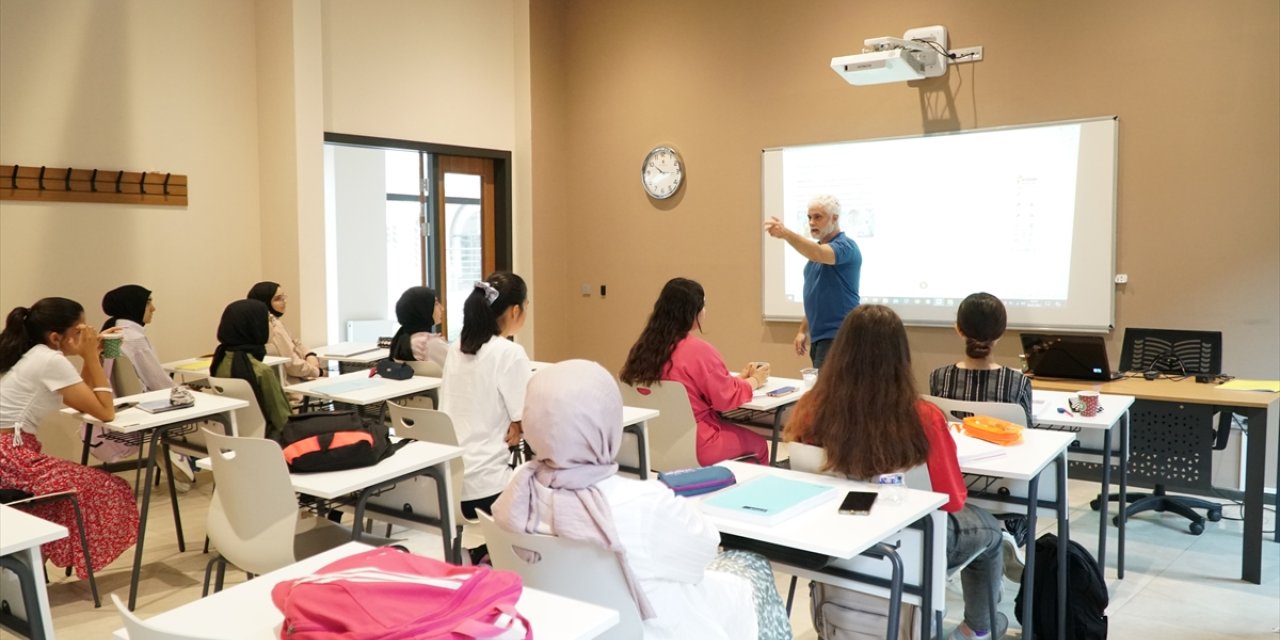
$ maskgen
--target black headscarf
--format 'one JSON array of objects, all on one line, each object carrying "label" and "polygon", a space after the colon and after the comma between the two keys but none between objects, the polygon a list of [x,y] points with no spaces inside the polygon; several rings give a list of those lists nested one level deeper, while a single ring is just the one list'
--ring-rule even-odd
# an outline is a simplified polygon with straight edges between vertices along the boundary
[{"label": "black headscarf", "polygon": [[104,331],[115,326],[118,320],[125,319],[143,325],[148,300],[151,295],[151,291],[139,285],[130,284],[119,287],[108,292],[104,296],[102,302],[102,309],[109,317],[102,327]]},{"label": "black headscarf", "polygon": [[436,324],[433,317],[437,296],[434,290],[428,287],[416,286],[406,290],[398,300],[395,309],[400,326],[393,338],[389,350],[391,358],[401,361],[415,361],[412,349],[411,338],[413,334],[421,332],[431,332]]},{"label": "black headscarf", "polygon": [[224,310],[217,331],[218,346],[215,351],[210,366],[210,373],[214,375],[225,357],[231,357],[231,377],[243,379],[249,383],[261,408],[265,408],[262,391],[253,370],[249,355],[260,361],[266,356],[265,345],[269,338],[268,307],[254,298],[231,302]]},{"label": "black headscarf", "polygon": [[260,301],[266,305],[269,312],[277,318],[281,317],[284,313],[276,311],[272,304],[272,300],[280,287],[279,283],[268,281],[264,281],[256,284],[251,288],[246,297],[247,299]]}]

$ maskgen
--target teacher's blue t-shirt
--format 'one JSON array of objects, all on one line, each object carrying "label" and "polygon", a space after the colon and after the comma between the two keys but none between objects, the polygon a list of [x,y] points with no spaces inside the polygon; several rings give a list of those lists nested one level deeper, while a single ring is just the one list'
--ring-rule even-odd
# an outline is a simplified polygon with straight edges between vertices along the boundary
[{"label": "teacher's blue t-shirt", "polygon": [[841,231],[827,244],[834,250],[835,264],[831,265],[810,261],[805,265],[803,273],[804,277],[803,298],[805,315],[809,325],[810,341],[815,342],[834,338],[847,314],[860,303],[859,284],[862,256],[857,244]]}]

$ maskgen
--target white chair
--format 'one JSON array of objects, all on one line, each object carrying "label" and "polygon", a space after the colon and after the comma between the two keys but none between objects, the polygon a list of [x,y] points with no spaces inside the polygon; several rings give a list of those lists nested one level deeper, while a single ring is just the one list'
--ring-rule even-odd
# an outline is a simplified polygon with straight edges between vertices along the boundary
[{"label": "white chair", "polygon": [[639,612],[631,595],[616,554],[599,545],[552,536],[509,532],[497,525],[489,514],[479,512],[480,526],[486,538],[490,556],[495,568],[513,571],[519,574],[527,586],[619,611],[619,624],[598,637],[612,640],[643,639],[643,627]]},{"label": "white chair", "polygon": [[[438,405],[438,389],[432,389],[420,394],[398,399],[397,402],[405,406],[427,409],[435,409]],[[434,361],[405,361],[414,371],[414,376],[441,378],[443,374],[441,366]]]},{"label": "white chair", "polygon": [[146,391],[145,387],[140,379],[134,366],[128,357],[122,354],[115,358],[111,368],[110,383],[115,392],[116,397],[139,394]]},{"label": "white chair", "polygon": [[209,640],[209,637],[189,635],[161,629],[138,618],[127,608],[118,595],[112,593],[111,598],[120,616],[124,626],[128,640]]},{"label": "white chair", "polygon": [[204,430],[216,486],[208,509],[207,535],[219,554],[206,567],[204,586],[207,595],[212,567],[216,562],[219,567],[216,587],[220,591],[226,564],[230,563],[251,574],[266,573],[352,540],[351,530],[337,526],[322,518],[310,518],[300,521],[298,505],[280,445],[273,440],[225,436]]},{"label": "white chair", "polygon": [[[447,414],[432,409],[409,406],[404,401],[390,401],[387,405],[390,417],[392,434],[398,437],[453,446],[459,446],[452,421]],[[433,517],[439,517],[439,503],[434,479],[426,476],[416,476],[368,499],[370,504]],[[456,457],[450,463],[450,483],[453,489],[453,517],[457,527],[453,548],[453,562],[460,563],[462,548],[475,548],[485,543],[474,526],[476,522],[462,516],[460,499],[464,470],[462,460]],[[421,526],[413,520],[401,519],[379,512],[376,517],[387,522],[387,537],[391,534],[390,528],[392,523]]]},{"label": "white chair", "polygon": [[948,422],[962,421],[967,415],[984,415],[1004,420],[1025,427],[1029,426],[1026,413],[1021,405],[1013,403],[981,402],[955,400],[928,395],[921,395],[921,399],[938,407]]},{"label": "white chair", "polygon": [[[647,428],[650,454],[649,465],[652,470],[667,471],[699,467],[697,456],[697,426],[684,384],[672,381],[662,381],[646,387],[636,387],[618,382],[624,405],[659,410],[659,416],[647,422]],[[629,453],[625,450],[618,455],[618,462],[625,464],[630,461],[622,453]]]}]

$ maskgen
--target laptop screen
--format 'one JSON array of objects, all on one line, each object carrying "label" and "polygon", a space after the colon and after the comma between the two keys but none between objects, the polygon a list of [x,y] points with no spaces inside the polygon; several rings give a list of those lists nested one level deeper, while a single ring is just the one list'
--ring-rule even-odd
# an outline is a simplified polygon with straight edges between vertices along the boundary
[{"label": "laptop screen", "polygon": [[1032,333],[1022,333],[1021,340],[1028,365],[1034,375],[1042,377],[1106,381],[1116,378],[1110,367],[1104,340],[1101,336],[1088,336]]}]

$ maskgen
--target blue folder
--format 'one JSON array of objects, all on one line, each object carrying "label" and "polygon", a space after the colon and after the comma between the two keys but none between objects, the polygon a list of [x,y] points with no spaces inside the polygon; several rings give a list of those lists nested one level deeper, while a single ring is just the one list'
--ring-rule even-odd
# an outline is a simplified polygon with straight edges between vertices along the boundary
[{"label": "blue folder", "polygon": [[770,524],[786,516],[798,514],[826,500],[836,488],[828,485],[788,479],[772,475],[766,475],[748,481],[704,499],[704,507],[715,513],[748,521]]},{"label": "blue folder", "polygon": [[327,395],[334,395],[356,391],[377,386],[381,383],[379,379],[361,379],[349,380],[313,387],[311,391]]}]

